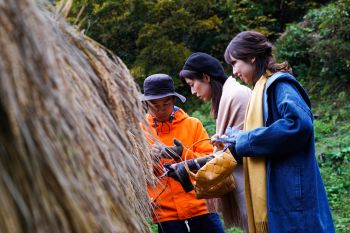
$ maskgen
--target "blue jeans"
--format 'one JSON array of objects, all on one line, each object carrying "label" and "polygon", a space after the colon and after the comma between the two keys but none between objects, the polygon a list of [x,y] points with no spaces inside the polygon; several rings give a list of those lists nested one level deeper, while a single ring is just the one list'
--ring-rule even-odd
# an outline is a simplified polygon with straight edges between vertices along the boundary
[{"label": "blue jeans", "polygon": [[158,223],[158,233],[189,233],[187,232],[196,233],[224,233],[224,229],[218,214],[214,213],[210,213],[208,214],[202,215],[191,218],[184,220],[165,221],[165,222]]}]

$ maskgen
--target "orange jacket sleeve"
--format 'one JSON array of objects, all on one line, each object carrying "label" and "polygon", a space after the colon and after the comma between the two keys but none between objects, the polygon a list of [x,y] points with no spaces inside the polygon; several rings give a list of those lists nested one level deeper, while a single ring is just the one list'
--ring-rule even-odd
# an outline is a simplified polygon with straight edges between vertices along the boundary
[{"label": "orange jacket sleeve", "polygon": [[192,145],[189,145],[190,149],[184,148],[182,155],[182,159],[185,159],[185,155],[186,156],[186,160],[194,158],[202,157],[213,153],[213,147],[210,143],[210,140],[202,140],[205,139],[209,139],[209,136],[205,129],[200,121],[194,118],[193,119],[195,120],[196,124],[195,131],[193,137],[193,141]]}]

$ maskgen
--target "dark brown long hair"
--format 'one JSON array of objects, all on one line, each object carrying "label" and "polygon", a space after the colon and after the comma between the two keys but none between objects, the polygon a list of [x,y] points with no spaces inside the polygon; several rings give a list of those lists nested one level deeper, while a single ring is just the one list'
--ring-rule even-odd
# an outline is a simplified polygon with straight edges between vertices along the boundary
[{"label": "dark brown long hair", "polygon": [[[220,100],[222,95],[223,84],[213,78],[210,79],[210,84],[212,93],[211,104],[211,112],[213,115],[214,119],[217,119],[218,112]],[[179,76],[182,82],[187,85],[185,78],[187,78],[193,80],[199,80],[203,82],[204,77],[204,73],[200,73],[195,71],[185,70],[181,70],[179,74]]]},{"label": "dark brown long hair", "polygon": [[227,47],[224,56],[227,63],[232,65],[232,58],[238,59],[243,61],[248,62],[255,57],[255,66],[254,83],[264,74],[265,74],[267,70],[273,73],[278,71],[282,71],[291,72],[291,69],[287,61],[280,63],[276,63],[272,55],[273,46],[272,45],[265,36],[258,32],[252,31],[245,31],[236,35],[231,41]]}]

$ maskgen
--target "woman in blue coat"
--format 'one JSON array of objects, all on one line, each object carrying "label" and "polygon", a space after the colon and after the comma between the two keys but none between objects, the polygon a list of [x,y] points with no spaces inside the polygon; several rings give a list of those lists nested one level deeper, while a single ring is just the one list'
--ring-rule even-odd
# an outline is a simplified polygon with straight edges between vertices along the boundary
[{"label": "woman in blue coat", "polygon": [[274,61],[272,55],[272,46],[265,36],[257,32],[247,31],[240,33],[232,39],[225,51],[225,61],[232,65],[234,75],[239,77],[244,83],[255,86],[246,114],[245,127],[244,131],[230,131],[227,136],[218,138],[219,134],[213,137],[213,142],[222,141],[231,143],[229,148],[237,161],[243,162],[249,226],[249,232],[274,232],[278,233],[289,232],[335,232],[332,218],[324,187],[315,155],[314,132],[310,101],[307,94],[301,85],[290,73],[290,69],[287,62],[279,64]]}]

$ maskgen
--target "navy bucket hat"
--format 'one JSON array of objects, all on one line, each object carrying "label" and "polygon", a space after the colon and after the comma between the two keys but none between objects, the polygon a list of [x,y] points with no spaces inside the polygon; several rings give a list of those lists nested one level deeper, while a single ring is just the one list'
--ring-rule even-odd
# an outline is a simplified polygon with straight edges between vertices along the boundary
[{"label": "navy bucket hat", "polygon": [[223,84],[224,84],[227,79],[227,75],[226,75],[223,67],[219,60],[215,58],[208,54],[200,52],[196,52],[196,53],[191,54],[186,61],[184,65],[182,70],[186,70],[193,71],[200,73],[204,73],[208,75],[212,78]]},{"label": "navy bucket hat", "polygon": [[176,92],[172,78],[168,75],[164,74],[154,74],[152,75],[147,77],[144,81],[143,85],[144,93],[142,96],[142,101],[146,101],[158,99],[170,96],[175,96],[179,98],[182,102],[186,102],[186,98]]}]

